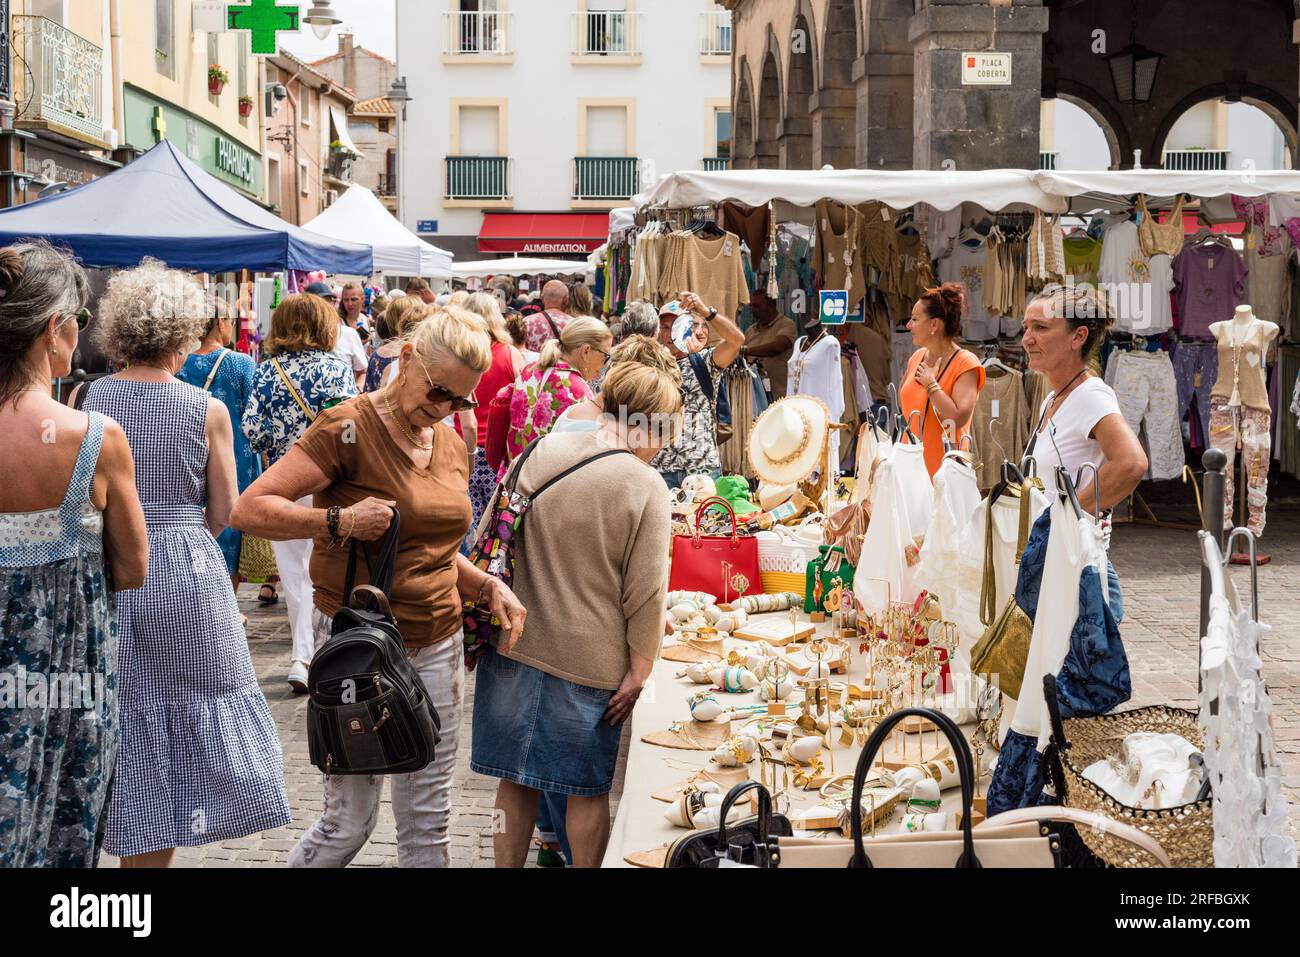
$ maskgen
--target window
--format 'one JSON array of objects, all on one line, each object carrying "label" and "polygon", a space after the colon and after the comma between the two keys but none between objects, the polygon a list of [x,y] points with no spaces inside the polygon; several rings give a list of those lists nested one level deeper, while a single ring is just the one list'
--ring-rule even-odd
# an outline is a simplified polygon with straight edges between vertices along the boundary
[{"label": "window", "polygon": [[281,167],[279,157],[268,156],[267,181],[267,199],[271,206],[279,208],[282,202],[281,179]]},{"label": "window", "polygon": [[714,156],[719,158],[730,157],[731,153],[732,123],[732,114],[730,110],[720,110],[715,110],[715,151]]},{"label": "window", "polygon": [[499,109],[493,105],[486,107],[461,107],[459,111],[460,124],[459,156],[500,156],[499,127]]},{"label": "window", "polygon": [[305,160],[299,160],[300,193],[305,196],[309,194],[309,163]]},{"label": "window", "polygon": [[[207,64],[220,64],[219,35],[210,32],[207,36]],[[209,99],[212,104],[220,104],[220,97],[209,92]]]},{"label": "window", "polygon": [[241,41],[237,43],[238,51],[237,94],[241,97],[249,94],[249,77],[248,73],[249,63],[249,45]]},{"label": "window", "polygon": [[157,68],[159,73],[175,80],[175,42],[173,12],[173,0],[154,0],[155,12],[155,55]]},{"label": "window", "polygon": [[300,107],[299,116],[301,124],[305,126],[311,126],[312,122],[311,97],[313,92],[311,88],[299,83],[300,95]]},{"label": "window", "polygon": [[628,110],[624,106],[593,106],[588,108],[586,113],[587,127],[587,142],[586,155],[596,157],[622,157],[627,155]]},{"label": "window", "polygon": [[390,132],[390,120],[386,119],[380,119],[378,122],[378,133],[386,134]]}]

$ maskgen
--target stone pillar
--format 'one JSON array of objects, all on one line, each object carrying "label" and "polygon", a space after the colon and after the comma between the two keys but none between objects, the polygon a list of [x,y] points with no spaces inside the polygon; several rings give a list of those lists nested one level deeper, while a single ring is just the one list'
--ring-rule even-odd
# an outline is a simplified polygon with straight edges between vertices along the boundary
[{"label": "stone pillar", "polygon": [[[1016,0],[1015,5],[994,7],[976,0],[948,0],[942,5],[926,5],[910,19],[909,36],[915,51],[914,150],[913,162],[916,169],[942,169],[948,160],[958,169],[1037,168],[1040,148],[1039,126],[1042,85],[1042,38],[1048,28],[1048,13],[1039,0]],[[961,52],[991,50],[1012,53],[1011,87],[962,86]]]},{"label": "stone pillar", "polygon": [[781,125],[780,140],[780,169],[812,169],[813,157],[812,146],[811,121],[807,116],[786,117]]},{"label": "stone pillar", "polygon": [[811,153],[813,167],[818,168],[828,164],[838,169],[852,169],[856,164],[855,131],[857,104],[853,91],[845,89],[826,89],[812,95],[809,100],[811,116]]},{"label": "stone pillar", "polygon": [[854,63],[853,74],[857,98],[856,165],[866,169],[908,169],[913,167],[913,116],[915,108],[913,90],[914,54],[908,31],[913,5],[911,0],[874,0],[866,30],[866,53]]}]

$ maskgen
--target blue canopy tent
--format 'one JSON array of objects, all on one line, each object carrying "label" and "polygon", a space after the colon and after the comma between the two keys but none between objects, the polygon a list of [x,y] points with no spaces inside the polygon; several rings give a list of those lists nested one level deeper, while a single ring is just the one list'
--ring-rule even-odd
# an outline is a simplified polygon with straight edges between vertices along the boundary
[{"label": "blue canopy tent", "polygon": [[97,268],[132,267],[149,255],[174,268],[213,273],[246,269],[254,271],[315,270],[361,276],[372,274],[372,247],[326,237],[287,223],[214,178],[164,140],[132,163],[108,175],[68,191],[0,212],[0,242],[9,243],[26,238],[42,238],[72,250],[86,266]]}]

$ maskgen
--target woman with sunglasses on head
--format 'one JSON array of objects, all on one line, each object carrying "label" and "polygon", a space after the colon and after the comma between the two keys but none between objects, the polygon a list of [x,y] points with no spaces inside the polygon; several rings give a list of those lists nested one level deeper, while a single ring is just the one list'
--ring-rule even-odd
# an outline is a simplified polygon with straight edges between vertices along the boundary
[{"label": "woman with sunglasses on head", "polygon": [[[441,720],[441,738],[434,761],[421,771],[391,777],[400,867],[448,866],[451,789],[459,734],[465,671],[460,611],[464,600],[484,600],[517,638],[523,632],[525,611],[508,587],[472,566],[458,551],[470,525],[467,463],[463,441],[443,421],[449,414],[474,408],[473,392],[491,363],[490,341],[478,317],[452,306],[415,325],[402,348],[395,382],[323,412],[293,448],[238,500],[232,522],[244,531],[274,540],[314,537],[310,574],[315,588],[315,639],[317,648],[330,637],[332,616],[343,606],[347,560],[352,542],[373,543],[385,537],[395,507],[400,515],[400,533],[390,602],[412,664],[423,680]],[[344,867],[362,849],[375,825],[383,776],[326,776],[322,815],[291,852],[290,866]],[[366,584],[365,562],[359,563],[357,584]]]},{"label": "woman with sunglasses on head", "polygon": [[124,430],[104,415],[80,412],[58,403],[52,395],[54,379],[70,376],[81,330],[90,318],[83,306],[90,291],[85,272],[71,257],[43,243],[23,243],[0,251],[0,428],[5,452],[0,461],[0,676],[19,680],[25,692],[36,682],[53,692],[57,676],[82,676],[84,692],[74,706],[29,698],[0,711],[0,867],[95,867],[97,862],[103,815],[118,748],[116,592],[142,586],[149,558],[145,522],[136,489],[133,457]]},{"label": "woman with sunglasses on head", "polygon": [[[234,425],[234,448],[239,492],[248,488],[261,472],[261,463],[239,426],[252,395],[257,366],[251,358],[230,348],[237,326],[237,320],[227,303],[214,298],[212,314],[198,349],[189,355],[176,375],[179,380],[207,391],[225,405]],[[227,527],[218,538],[235,593],[241,580],[239,570],[243,536],[237,529]],[[275,603],[276,589],[267,582],[261,585],[259,598],[265,603]]]},{"label": "woman with sunglasses on head", "polygon": [[590,386],[610,358],[613,341],[611,330],[600,320],[588,316],[572,319],[561,331],[560,338],[550,340],[543,346],[537,362],[524,370],[513,392],[510,407],[510,429],[506,444],[507,461],[502,464],[497,480],[505,475],[509,465],[533,440],[549,433],[558,419],[570,406],[593,397],[594,393]]}]

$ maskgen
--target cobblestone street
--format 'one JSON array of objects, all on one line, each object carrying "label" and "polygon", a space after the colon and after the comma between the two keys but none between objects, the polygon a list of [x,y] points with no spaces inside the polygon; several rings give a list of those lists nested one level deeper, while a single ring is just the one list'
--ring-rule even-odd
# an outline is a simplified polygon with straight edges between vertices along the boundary
[{"label": "cobblestone street", "polygon": [[[1194,707],[1197,688],[1196,642],[1198,627],[1199,557],[1192,532],[1123,524],[1115,529],[1111,557],[1124,585],[1126,615],[1122,631],[1133,673],[1134,695],[1126,708],[1161,703]],[[264,609],[255,602],[255,589],[245,587],[240,600],[250,618],[249,634],[254,662],[285,746],[286,781],[294,819],[288,827],[256,836],[177,852],[177,866],[282,866],[297,839],[320,811],[320,776],[308,762],[305,726],[306,697],[292,696],[284,680],[289,661],[289,639],[282,605]],[[1300,507],[1271,505],[1265,548],[1274,560],[1258,574],[1262,619],[1273,626],[1263,646],[1264,669],[1274,703],[1276,734],[1285,768],[1285,784],[1292,803],[1292,832],[1300,825]],[[473,704],[473,679],[467,683],[466,714],[459,750],[452,825],[452,860],[458,866],[491,866],[493,858],[491,828],[495,781],[469,772],[469,717]],[[356,866],[395,866],[395,828],[386,792],[377,828],[370,843],[355,859]],[[1244,596],[1250,594],[1246,571],[1234,568],[1233,575]],[[621,781],[626,739],[616,781]],[[615,784],[615,807],[621,787]]]}]

